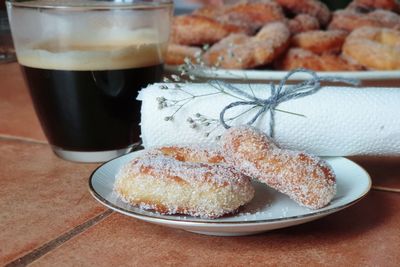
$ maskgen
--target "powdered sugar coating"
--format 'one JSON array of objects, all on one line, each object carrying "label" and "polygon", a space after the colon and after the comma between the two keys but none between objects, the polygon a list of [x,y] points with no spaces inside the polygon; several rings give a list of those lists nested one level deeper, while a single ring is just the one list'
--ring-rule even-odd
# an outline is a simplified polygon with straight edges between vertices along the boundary
[{"label": "powdered sugar coating", "polygon": [[[117,177],[114,189],[122,200],[145,209],[151,209],[164,214],[184,214],[206,218],[215,218],[234,211],[251,200],[254,195],[254,190],[248,177],[240,173],[233,168],[223,163],[210,163],[206,161],[218,161],[219,154],[213,150],[203,149],[199,147],[179,147],[175,146],[152,149],[142,156],[134,159],[122,167]],[[190,159],[194,161],[181,161]],[[196,150],[200,155],[195,155]],[[173,149],[176,153],[172,154]]]},{"label": "powdered sugar coating", "polygon": [[227,161],[235,166],[244,173],[258,180],[287,195],[301,205],[309,208],[316,209],[326,206],[332,199],[336,193],[336,187],[335,176],[330,166],[324,161],[317,157],[303,152],[291,151],[278,148],[266,135],[251,127],[247,126],[241,126],[229,129],[223,136],[222,143]]}]

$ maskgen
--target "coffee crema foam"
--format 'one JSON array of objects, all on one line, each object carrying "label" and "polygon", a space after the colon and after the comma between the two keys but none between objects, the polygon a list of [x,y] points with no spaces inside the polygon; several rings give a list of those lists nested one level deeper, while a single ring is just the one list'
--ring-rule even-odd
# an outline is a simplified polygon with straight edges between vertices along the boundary
[{"label": "coffee crema foam", "polygon": [[48,40],[25,46],[18,49],[17,57],[20,64],[29,67],[44,69],[69,70],[86,71],[109,70],[136,68],[145,67],[162,64],[167,46],[167,42],[158,42],[156,36],[147,30],[127,31],[122,31],[118,30],[118,34],[112,31],[105,35],[105,31],[100,31],[89,39],[83,35],[72,40],[65,38],[59,38],[56,40]]}]

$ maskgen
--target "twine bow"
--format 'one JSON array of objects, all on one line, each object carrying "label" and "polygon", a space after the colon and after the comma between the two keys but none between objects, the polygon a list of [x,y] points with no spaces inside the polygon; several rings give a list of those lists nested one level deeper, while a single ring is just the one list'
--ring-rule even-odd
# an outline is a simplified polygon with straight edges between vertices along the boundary
[{"label": "twine bow", "polygon": [[[301,68],[290,71],[284,78],[283,78],[277,86],[272,83],[270,85],[271,95],[266,99],[259,98],[254,95],[251,95],[236,87],[231,84],[220,81],[214,81],[229,90],[243,97],[248,100],[234,102],[226,106],[220,113],[220,123],[228,130],[231,126],[226,123],[225,116],[226,111],[237,106],[247,105],[260,107],[259,111],[246,123],[251,126],[260,116],[266,112],[269,112],[270,116],[270,136],[274,138],[275,111],[277,106],[283,102],[304,97],[316,93],[322,88],[320,84],[321,81],[334,82],[338,82],[348,84],[355,86],[359,85],[360,81],[356,79],[352,79],[333,76],[331,77],[320,77],[313,71]],[[290,77],[297,73],[305,73],[311,75],[311,78],[298,84],[292,85],[286,85],[286,84]]]}]

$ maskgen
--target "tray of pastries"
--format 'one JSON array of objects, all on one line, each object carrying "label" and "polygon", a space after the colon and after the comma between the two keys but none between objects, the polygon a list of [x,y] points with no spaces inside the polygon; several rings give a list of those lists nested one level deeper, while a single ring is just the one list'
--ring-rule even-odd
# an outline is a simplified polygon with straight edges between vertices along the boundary
[{"label": "tray of pastries", "polygon": [[207,67],[195,74],[199,77],[232,79],[265,80],[281,80],[289,69],[308,68],[322,75],[339,75],[343,77],[359,78],[366,85],[375,85],[398,86],[400,81],[400,3],[395,0],[354,0],[344,9],[332,11],[322,2],[315,0],[298,1],[294,0],[247,0],[245,1],[231,1],[227,4],[201,7],[191,13],[174,17],[168,50],[166,57],[167,70],[174,71],[189,58],[194,64],[199,63]]}]

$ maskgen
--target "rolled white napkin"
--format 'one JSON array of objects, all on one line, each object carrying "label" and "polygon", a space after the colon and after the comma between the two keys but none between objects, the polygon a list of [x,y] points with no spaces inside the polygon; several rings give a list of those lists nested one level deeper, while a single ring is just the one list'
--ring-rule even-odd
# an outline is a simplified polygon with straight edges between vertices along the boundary
[{"label": "rolled white napkin", "polygon": [[[325,87],[312,95],[282,103],[276,108],[287,112],[276,111],[275,116],[275,140],[283,147],[296,150],[301,150],[321,156],[382,155],[400,155],[400,89],[394,88],[361,88],[339,87]],[[215,142],[217,136],[222,134],[225,129],[221,126],[207,135],[213,127],[207,127],[198,122],[195,128],[188,122],[188,118],[196,119],[195,113],[199,113],[209,118],[218,119],[222,109],[230,103],[238,101],[237,98],[224,94],[213,94],[219,91],[208,84],[192,84],[182,85],[182,90],[171,89],[165,90],[160,87],[165,86],[174,87],[167,84],[153,84],[139,92],[138,100],[142,101],[141,121],[142,141],[145,148],[170,144],[210,142]],[[175,113],[172,121],[166,121],[165,117],[171,116],[178,106],[159,108],[158,100],[162,97],[169,100],[176,100],[189,99],[191,95],[201,95],[210,94],[209,96],[197,97],[191,100]],[[252,85],[234,85],[250,94],[254,92],[256,96],[265,99],[270,95],[269,85],[262,84]],[[269,134],[270,127],[270,114],[264,114],[253,125]],[[231,124],[236,125],[245,123],[252,118],[259,108],[257,108],[241,116]],[[250,106],[239,106],[227,112],[226,119],[247,110]],[[189,95],[181,90],[188,91]]]}]

